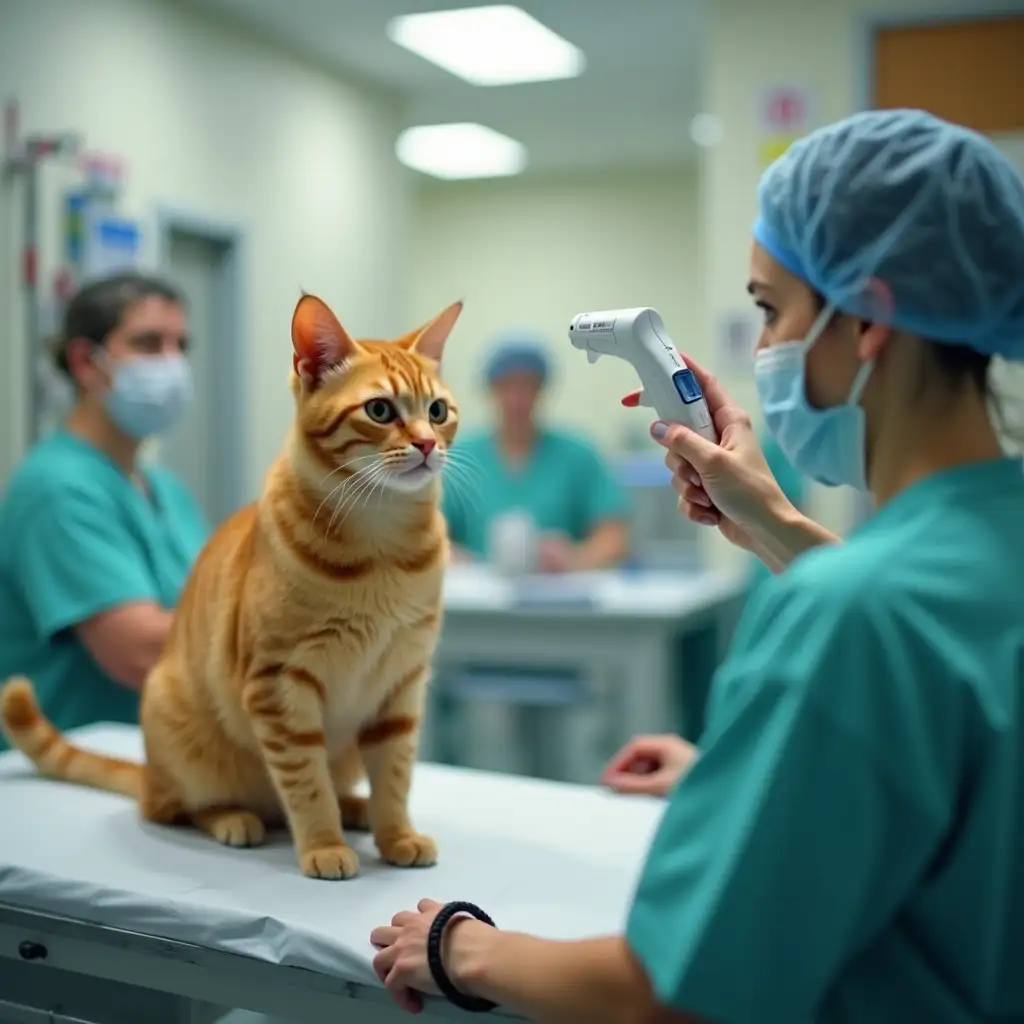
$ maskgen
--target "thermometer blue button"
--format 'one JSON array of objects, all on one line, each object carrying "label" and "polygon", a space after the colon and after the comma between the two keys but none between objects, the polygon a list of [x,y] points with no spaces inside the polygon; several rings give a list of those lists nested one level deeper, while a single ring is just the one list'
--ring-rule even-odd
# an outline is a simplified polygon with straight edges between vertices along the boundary
[{"label": "thermometer blue button", "polygon": [[703,399],[703,393],[697,380],[691,370],[684,369],[673,373],[672,379],[678,394],[686,405]]}]

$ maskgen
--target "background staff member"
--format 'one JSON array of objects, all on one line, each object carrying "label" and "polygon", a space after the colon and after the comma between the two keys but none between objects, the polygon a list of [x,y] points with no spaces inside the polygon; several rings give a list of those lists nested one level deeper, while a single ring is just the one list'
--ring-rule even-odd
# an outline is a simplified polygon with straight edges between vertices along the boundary
[{"label": "background staff member", "polygon": [[180,591],[208,530],[190,493],[167,470],[138,461],[141,443],[173,426],[192,396],[185,303],[176,291],[159,280],[128,273],[84,286],[69,302],[56,354],[58,366],[73,380],[76,402],[65,426],[35,446],[12,473],[0,509],[0,679],[21,673],[32,678],[46,714],[62,731],[98,720],[137,722],[139,688],[163,647]]}]

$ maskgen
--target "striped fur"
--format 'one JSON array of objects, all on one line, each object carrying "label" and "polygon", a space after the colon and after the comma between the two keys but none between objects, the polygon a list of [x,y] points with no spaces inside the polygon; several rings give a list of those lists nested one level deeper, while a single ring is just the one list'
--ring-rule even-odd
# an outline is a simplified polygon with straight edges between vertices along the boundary
[{"label": "striped fur", "polygon": [[[458,429],[455,402],[437,376],[444,343],[462,308],[458,303],[422,329],[394,342],[353,341],[321,300],[303,295],[293,317],[295,424],[285,450],[268,472],[261,498],[223,523],[203,550],[183,591],[166,649],[144,685],[141,714],[146,753],[144,765],[94,755],[70,745],[42,715],[27,679],[9,680],[0,700],[2,731],[48,776],[135,796],[145,819],[166,824],[189,822],[226,845],[249,846],[262,843],[266,827],[287,823],[304,873],[317,878],[347,878],[358,872],[358,857],[345,841],[344,827],[370,829],[384,859],[402,866],[433,864],[437,853],[433,839],[415,832],[406,810],[428,671],[441,623],[441,589],[448,542],[439,504],[439,465]],[[368,411],[382,397],[401,412],[392,422],[377,422]],[[368,799],[353,792],[365,773],[371,786]],[[438,398],[448,405],[443,421],[438,415]]]}]

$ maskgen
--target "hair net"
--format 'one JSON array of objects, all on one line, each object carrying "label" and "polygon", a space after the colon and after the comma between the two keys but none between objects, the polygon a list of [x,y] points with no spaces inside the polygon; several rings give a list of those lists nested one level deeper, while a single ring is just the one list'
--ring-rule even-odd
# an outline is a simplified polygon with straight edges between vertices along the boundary
[{"label": "hair net", "polygon": [[515,334],[499,339],[485,362],[484,373],[489,385],[508,375],[518,373],[529,373],[538,376],[543,384],[547,381],[550,371],[549,359],[544,345],[538,340],[524,334]]},{"label": "hair net", "polygon": [[[768,253],[845,312],[881,321],[933,341],[967,344],[979,352],[1024,361],[1024,183],[1009,161],[983,136],[918,110],[864,112],[814,132],[796,143],[766,170],[758,188],[759,216],[753,235]],[[883,315],[866,284],[875,277],[891,292],[892,307]]]}]

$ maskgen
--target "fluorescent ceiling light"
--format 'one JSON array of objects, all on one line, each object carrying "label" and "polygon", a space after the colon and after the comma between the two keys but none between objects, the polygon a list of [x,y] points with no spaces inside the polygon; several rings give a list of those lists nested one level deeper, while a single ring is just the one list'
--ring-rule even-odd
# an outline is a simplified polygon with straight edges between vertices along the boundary
[{"label": "fluorescent ceiling light", "polygon": [[509,4],[415,14],[393,18],[385,29],[392,41],[474,85],[491,86],[571,78],[580,75],[585,67],[585,57],[581,50],[546,27],[521,9]]},{"label": "fluorescent ceiling light", "polygon": [[520,173],[526,165],[526,149],[520,142],[477,123],[450,123],[410,127],[399,135],[395,147],[396,156],[406,166],[434,177],[450,180],[508,176]]}]

